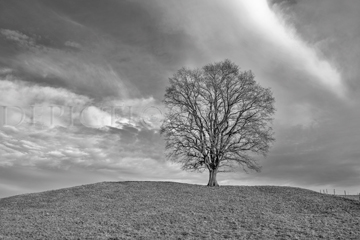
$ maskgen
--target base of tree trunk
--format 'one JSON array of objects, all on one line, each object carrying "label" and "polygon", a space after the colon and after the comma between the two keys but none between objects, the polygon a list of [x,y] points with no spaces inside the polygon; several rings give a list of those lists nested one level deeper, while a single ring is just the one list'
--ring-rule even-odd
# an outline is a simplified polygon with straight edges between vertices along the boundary
[{"label": "base of tree trunk", "polygon": [[219,184],[217,182],[213,184],[208,183],[207,186],[210,187],[219,187]]},{"label": "base of tree trunk", "polygon": [[209,171],[209,181],[207,185],[207,186],[212,187],[217,187],[220,185],[217,182],[216,177],[217,171]]}]

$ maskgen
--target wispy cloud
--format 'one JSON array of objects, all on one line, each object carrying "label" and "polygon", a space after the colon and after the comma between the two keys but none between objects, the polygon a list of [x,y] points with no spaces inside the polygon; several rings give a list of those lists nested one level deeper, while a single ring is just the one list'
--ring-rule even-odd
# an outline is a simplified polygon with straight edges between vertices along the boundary
[{"label": "wispy cloud", "polygon": [[14,41],[19,44],[27,47],[31,47],[35,45],[35,40],[32,38],[20,32],[15,30],[5,29],[0,29],[0,33],[8,39]]},{"label": "wispy cloud", "polygon": [[81,44],[77,43],[78,42],[67,41],[63,44],[66,46],[72,47],[75,48],[81,48]]}]

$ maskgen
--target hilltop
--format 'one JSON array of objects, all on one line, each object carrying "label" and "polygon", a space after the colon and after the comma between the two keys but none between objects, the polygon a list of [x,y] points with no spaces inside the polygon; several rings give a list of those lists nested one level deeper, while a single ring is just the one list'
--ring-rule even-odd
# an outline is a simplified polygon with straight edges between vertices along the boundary
[{"label": "hilltop", "polygon": [[38,193],[21,195],[0,199],[0,239],[187,239],[339,239],[360,239],[360,205],[359,201],[323,194],[300,188],[268,186],[222,186],[217,188],[195,185],[170,182],[104,182],[100,183]]}]

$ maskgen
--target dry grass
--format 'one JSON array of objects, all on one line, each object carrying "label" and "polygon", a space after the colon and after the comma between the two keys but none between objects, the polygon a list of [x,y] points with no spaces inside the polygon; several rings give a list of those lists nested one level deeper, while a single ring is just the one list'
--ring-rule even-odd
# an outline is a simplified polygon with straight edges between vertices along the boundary
[{"label": "dry grass", "polygon": [[248,187],[244,186],[224,186],[217,188],[210,188],[203,186],[166,182],[105,182],[95,184],[34,194],[21,195],[8,198],[0,199],[0,239],[162,239],[360,239],[360,202],[298,188],[263,186]]}]

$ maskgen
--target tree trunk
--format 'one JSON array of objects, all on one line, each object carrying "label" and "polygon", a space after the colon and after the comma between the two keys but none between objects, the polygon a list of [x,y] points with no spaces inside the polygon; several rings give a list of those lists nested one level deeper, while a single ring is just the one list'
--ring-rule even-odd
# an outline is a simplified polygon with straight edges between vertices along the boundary
[{"label": "tree trunk", "polygon": [[209,170],[209,181],[207,185],[208,186],[210,187],[219,186],[216,179],[217,170]]}]

